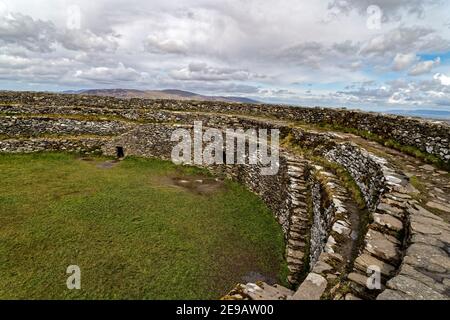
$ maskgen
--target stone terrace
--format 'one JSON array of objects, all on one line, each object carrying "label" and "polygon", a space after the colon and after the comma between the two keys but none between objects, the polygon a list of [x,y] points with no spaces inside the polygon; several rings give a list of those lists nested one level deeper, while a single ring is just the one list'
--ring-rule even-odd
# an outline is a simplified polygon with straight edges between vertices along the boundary
[{"label": "stone terrace", "polygon": [[[212,171],[238,181],[260,196],[271,210],[284,231],[289,274],[285,282],[290,288],[261,282],[238,285],[223,299],[450,299],[450,176],[448,172],[450,160],[450,127],[444,123],[339,109],[301,108],[270,105],[256,105],[160,100],[150,100],[33,93],[0,92],[0,152],[16,152],[65,151],[116,155],[116,147],[122,147],[126,155],[169,159],[174,142],[170,141],[171,133],[180,126],[191,128],[194,121],[203,121],[204,128],[279,128],[284,142],[280,157],[280,170],[276,176],[261,176],[257,167],[246,165],[217,165],[207,167]],[[401,150],[412,151],[439,166],[434,166],[385,146],[384,142]],[[380,271],[380,286],[375,288],[366,286],[373,268]]]}]

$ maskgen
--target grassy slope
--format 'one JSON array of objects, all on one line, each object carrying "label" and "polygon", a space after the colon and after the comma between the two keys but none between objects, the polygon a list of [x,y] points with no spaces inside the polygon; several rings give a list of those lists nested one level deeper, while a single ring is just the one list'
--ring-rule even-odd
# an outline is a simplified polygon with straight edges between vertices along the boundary
[{"label": "grassy slope", "polygon": [[[281,231],[271,214],[258,198],[235,183],[227,182],[226,190],[210,195],[199,195],[167,183],[165,176],[201,174],[198,169],[188,168],[178,169],[170,163],[156,160],[127,159],[112,169],[98,169],[95,162],[83,162],[70,155],[53,153],[30,155],[0,155],[0,298],[88,298],[167,299],[184,298],[189,299],[218,298],[251,271],[271,276],[282,276],[287,270],[282,258],[284,245]],[[69,291],[66,287],[66,267],[72,264],[80,265],[82,275],[82,290]]]}]

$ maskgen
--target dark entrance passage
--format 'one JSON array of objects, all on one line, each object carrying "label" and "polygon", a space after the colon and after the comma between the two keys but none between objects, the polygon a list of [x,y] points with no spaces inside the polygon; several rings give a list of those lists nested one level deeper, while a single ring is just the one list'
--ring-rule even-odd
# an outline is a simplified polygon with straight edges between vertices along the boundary
[{"label": "dark entrance passage", "polygon": [[116,148],[116,154],[117,158],[122,159],[120,158],[124,158],[125,154],[124,153],[124,148],[119,146],[117,147]]}]

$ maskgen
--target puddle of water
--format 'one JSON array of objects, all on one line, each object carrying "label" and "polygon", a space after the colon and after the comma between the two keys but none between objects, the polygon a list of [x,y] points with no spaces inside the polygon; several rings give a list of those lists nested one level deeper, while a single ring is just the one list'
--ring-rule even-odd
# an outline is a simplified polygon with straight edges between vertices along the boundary
[{"label": "puddle of water", "polygon": [[224,185],[223,181],[219,179],[213,178],[197,177],[184,177],[183,178],[177,177],[171,178],[171,184],[181,187],[193,192],[200,194],[210,194],[220,190]]},{"label": "puddle of water", "polygon": [[107,160],[109,161],[102,162],[96,165],[97,168],[106,169],[110,169],[116,166],[120,161],[116,160]]}]

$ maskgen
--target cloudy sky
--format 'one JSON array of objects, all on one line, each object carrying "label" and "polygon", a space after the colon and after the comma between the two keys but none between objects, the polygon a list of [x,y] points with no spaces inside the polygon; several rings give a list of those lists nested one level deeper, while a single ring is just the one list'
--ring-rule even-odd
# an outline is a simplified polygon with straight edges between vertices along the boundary
[{"label": "cloudy sky", "polygon": [[0,0],[0,89],[57,91],[88,88],[183,89],[205,94],[245,96],[265,101],[309,105],[361,107],[369,109],[424,108],[450,110],[450,3],[444,0],[220,0],[78,0]]}]

